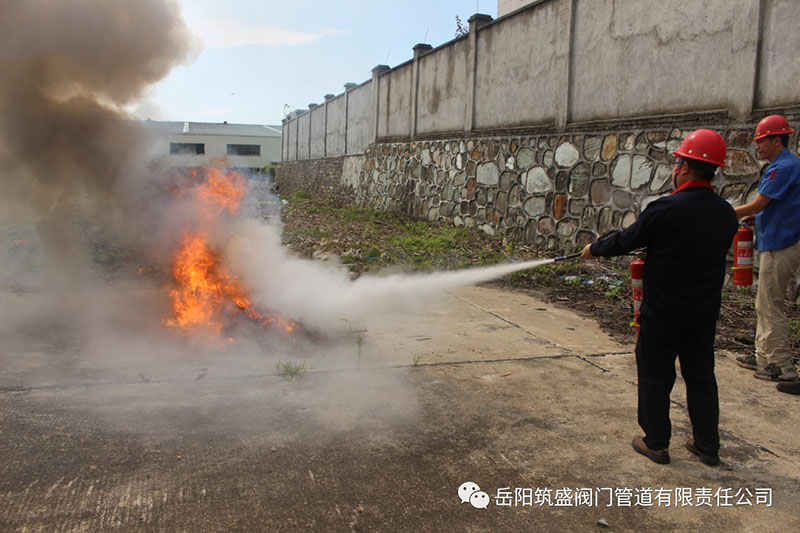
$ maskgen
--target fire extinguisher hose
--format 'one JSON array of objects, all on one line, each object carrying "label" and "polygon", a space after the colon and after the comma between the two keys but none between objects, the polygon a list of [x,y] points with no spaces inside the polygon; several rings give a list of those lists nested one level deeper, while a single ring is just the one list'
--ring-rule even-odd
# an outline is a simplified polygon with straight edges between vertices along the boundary
[{"label": "fire extinguisher hose", "polygon": [[555,257],[553,260],[554,262],[558,262],[567,260],[580,257],[581,253],[582,252],[578,252],[576,253],[575,253],[564,256]]}]

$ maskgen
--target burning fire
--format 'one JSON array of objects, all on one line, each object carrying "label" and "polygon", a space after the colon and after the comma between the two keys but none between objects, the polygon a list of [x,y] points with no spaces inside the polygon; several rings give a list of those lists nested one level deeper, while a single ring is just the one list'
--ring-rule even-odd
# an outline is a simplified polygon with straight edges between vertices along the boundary
[{"label": "burning fire", "polygon": [[207,166],[206,171],[206,181],[197,188],[198,197],[207,211],[205,214],[212,217],[212,221],[216,221],[216,218],[226,209],[230,215],[236,214],[241,200],[246,192],[246,186],[245,181],[241,174],[231,169],[223,169],[216,166]]},{"label": "burning fire", "polygon": [[[176,253],[172,273],[178,286],[169,293],[174,317],[164,321],[166,325],[187,329],[193,327],[210,328],[220,334],[225,318],[244,312],[250,318],[264,325],[277,324],[287,331],[295,329],[296,323],[259,313],[253,307],[244,288],[237,278],[227,273],[221,263],[219,255],[210,242],[206,230],[185,228]],[[231,216],[236,214],[246,190],[245,179],[237,172],[217,166],[207,166],[205,170],[206,180],[194,189],[200,211],[200,225],[209,228],[216,226],[225,210]]]}]

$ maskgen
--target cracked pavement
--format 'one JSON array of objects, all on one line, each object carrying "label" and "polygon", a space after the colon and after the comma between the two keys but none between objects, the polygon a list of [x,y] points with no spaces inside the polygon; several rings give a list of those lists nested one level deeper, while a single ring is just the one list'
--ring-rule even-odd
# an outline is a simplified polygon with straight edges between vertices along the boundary
[{"label": "cracked pavement", "polygon": [[[0,529],[7,531],[398,531],[597,531],[601,519],[615,531],[707,530],[712,531],[788,531],[796,529],[800,513],[800,397],[778,393],[772,383],[756,380],[723,352],[716,355],[721,408],[722,466],[706,468],[683,447],[689,427],[680,375],[673,390],[671,465],[657,465],[632,451],[630,441],[637,433],[634,346],[616,344],[591,321],[527,295],[492,288],[476,287],[461,290],[415,314],[377,317],[368,324],[360,345],[349,335],[288,348],[266,343],[240,343],[219,352],[141,341],[110,358],[113,343],[86,348],[65,334],[0,349]],[[698,499],[708,489],[722,495],[771,489],[771,505],[735,503]],[[478,509],[458,499],[457,488],[466,481],[477,483],[492,499],[487,509]],[[594,505],[555,505],[555,493],[586,488],[599,497]],[[639,498],[649,490],[673,494],[671,504],[624,505],[628,490]],[[275,362],[286,359],[308,363],[305,374],[291,381],[276,374]],[[519,501],[497,506],[506,487]],[[677,503],[676,492],[691,488],[694,498]],[[607,489],[621,498],[609,507]]]}]

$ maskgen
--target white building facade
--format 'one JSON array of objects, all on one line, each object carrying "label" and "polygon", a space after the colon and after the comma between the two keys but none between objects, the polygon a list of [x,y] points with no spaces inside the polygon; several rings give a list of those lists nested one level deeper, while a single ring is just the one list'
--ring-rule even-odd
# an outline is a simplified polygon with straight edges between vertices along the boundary
[{"label": "white building facade", "polygon": [[193,168],[205,166],[211,161],[221,161],[224,166],[235,169],[250,177],[264,176],[265,168],[279,162],[281,158],[281,126],[243,124],[149,121],[143,122],[146,129],[154,134],[150,152],[151,157],[157,158],[171,167]]},{"label": "white building facade", "polygon": [[497,19],[509,13],[534,2],[535,0],[498,0],[497,9]]}]

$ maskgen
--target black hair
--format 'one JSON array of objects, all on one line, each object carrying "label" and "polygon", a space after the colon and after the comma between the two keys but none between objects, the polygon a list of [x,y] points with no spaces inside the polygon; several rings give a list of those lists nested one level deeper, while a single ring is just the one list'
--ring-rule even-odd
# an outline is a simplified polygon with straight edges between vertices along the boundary
[{"label": "black hair", "polygon": [[780,140],[784,148],[788,147],[789,141],[789,135],[790,134],[786,133],[784,134],[776,135]]},{"label": "black hair", "polygon": [[682,159],[688,164],[689,168],[693,170],[697,177],[711,181],[714,177],[719,166],[713,163],[698,160],[684,157]]}]

